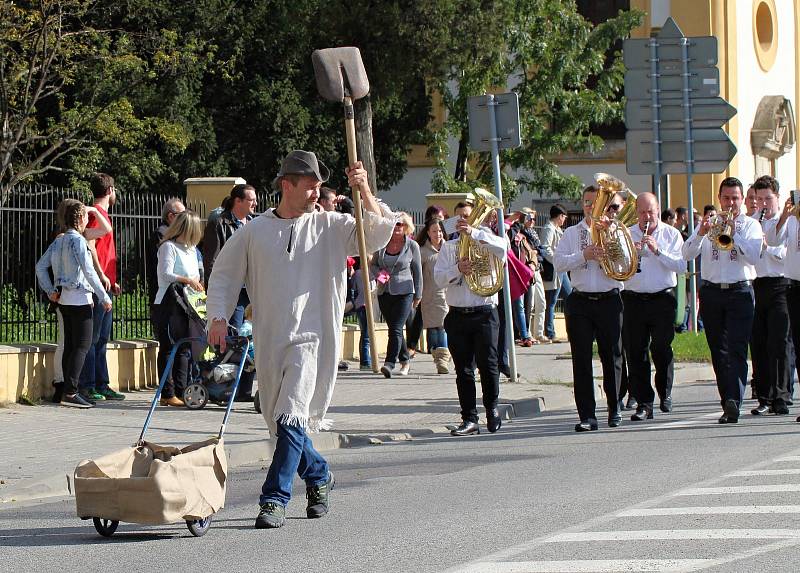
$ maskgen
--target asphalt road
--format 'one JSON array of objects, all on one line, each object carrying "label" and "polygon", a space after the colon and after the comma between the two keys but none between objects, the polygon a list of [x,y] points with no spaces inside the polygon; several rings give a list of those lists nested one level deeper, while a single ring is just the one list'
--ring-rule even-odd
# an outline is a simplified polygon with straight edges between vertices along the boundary
[{"label": "asphalt road", "polygon": [[655,420],[608,429],[599,411],[600,431],[575,435],[573,412],[557,411],[505,425],[499,433],[461,438],[440,435],[411,442],[332,452],[327,456],[338,479],[329,516],[316,520],[306,520],[304,490],[298,481],[285,528],[278,530],[255,530],[256,501],[265,470],[246,466],[230,472],[227,507],[216,515],[210,532],[203,538],[193,538],[183,525],[152,527],[123,524],[111,539],[100,538],[90,523],[77,520],[71,499],[0,509],[0,568],[4,571],[304,571],[404,571],[534,572],[539,571],[799,571],[800,567],[800,428],[793,416],[757,418],[744,414],[739,425],[717,425],[719,410],[713,383],[699,383],[676,388],[676,410],[668,416],[657,412]]}]

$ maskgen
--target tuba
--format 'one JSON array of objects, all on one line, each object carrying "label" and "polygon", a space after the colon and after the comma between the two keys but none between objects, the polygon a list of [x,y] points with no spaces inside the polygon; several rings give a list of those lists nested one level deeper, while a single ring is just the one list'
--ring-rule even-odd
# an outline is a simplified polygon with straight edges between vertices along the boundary
[{"label": "tuba", "polygon": [[734,232],[732,210],[730,209],[726,212],[715,215],[711,221],[711,227],[707,234],[710,241],[720,250],[729,251],[734,248],[734,243],[733,236]]},{"label": "tuba", "polygon": [[[606,254],[599,261],[601,267],[606,275],[612,279],[622,281],[630,279],[636,272],[638,267],[638,254],[635,244],[632,239],[628,226],[635,224],[638,220],[635,203],[637,196],[626,187],[624,182],[610,175],[603,173],[596,173],[595,177],[597,192],[592,209],[591,217],[593,222],[591,230],[593,243],[604,248]],[[605,230],[594,223],[603,217],[608,206],[615,195],[626,190],[628,196],[624,204],[610,225]]]},{"label": "tuba", "polygon": [[[464,276],[469,289],[477,295],[486,297],[494,295],[502,288],[504,277],[504,265],[501,259],[495,256],[486,248],[466,234],[459,236],[458,253],[459,259],[467,258],[472,264],[472,272]],[[492,211],[502,207],[501,201],[494,195],[483,189],[477,188],[473,190],[474,198],[474,207],[466,222],[472,227],[478,227]]]}]

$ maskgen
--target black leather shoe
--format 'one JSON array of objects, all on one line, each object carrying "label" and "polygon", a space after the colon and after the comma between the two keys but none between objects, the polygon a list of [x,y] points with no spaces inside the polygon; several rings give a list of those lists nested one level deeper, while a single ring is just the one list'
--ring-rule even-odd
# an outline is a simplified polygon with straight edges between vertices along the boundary
[{"label": "black leather shoe", "polygon": [[508,378],[511,378],[511,374],[510,367],[508,366],[502,366],[499,368],[499,372]]},{"label": "black leather shoe", "polygon": [[582,421],[575,425],[575,432],[581,432],[594,431],[598,429],[598,424],[596,419],[592,418],[585,421]]},{"label": "black leather shoe", "polygon": [[480,432],[478,424],[474,422],[468,421],[463,421],[461,425],[451,431],[451,436],[465,436],[473,434],[479,434]]},{"label": "black leather shoe", "polygon": [[486,418],[487,428],[490,433],[494,433],[498,431],[502,425],[502,421],[499,412],[497,408],[493,408],[486,411]]},{"label": "black leather shoe", "polygon": [[639,404],[637,411],[630,417],[631,421],[643,421],[649,419],[653,419],[653,407],[643,404]]},{"label": "black leather shoe", "polygon": [[660,410],[665,413],[671,412],[673,408],[672,401],[672,396],[666,396],[660,400]]},{"label": "black leather shoe", "polygon": [[777,415],[789,415],[789,409],[784,400],[779,398],[774,400],[772,407],[772,411]]},{"label": "black leather shoe", "polygon": [[629,394],[625,408],[628,410],[633,410],[638,408],[638,402],[636,398]]},{"label": "black leather shoe", "polygon": [[622,420],[621,416],[619,412],[617,412],[609,415],[608,419],[608,423],[609,427],[616,427],[620,426]]},{"label": "black leather shoe", "polygon": [[725,424],[738,423],[739,415],[739,410],[738,406],[734,400],[729,399],[724,402],[723,408],[723,414],[718,421],[721,424]]},{"label": "black leather shoe", "polygon": [[760,404],[756,408],[751,409],[751,414],[755,416],[766,415],[770,413],[771,409],[769,405],[765,404]]}]

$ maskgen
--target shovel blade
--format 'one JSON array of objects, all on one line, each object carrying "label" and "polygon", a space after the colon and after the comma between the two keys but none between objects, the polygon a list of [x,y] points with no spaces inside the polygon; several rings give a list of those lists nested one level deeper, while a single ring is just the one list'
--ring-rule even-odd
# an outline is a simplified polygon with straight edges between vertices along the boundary
[{"label": "shovel blade", "polygon": [[312,54],[312,61],[318,90],[321,96],[327,100],[341,102],[347,95],[354,100],[362,98],[369,93],[369,83],[361,57],[359,49],[355,47],[340,47],[315,50]]}]

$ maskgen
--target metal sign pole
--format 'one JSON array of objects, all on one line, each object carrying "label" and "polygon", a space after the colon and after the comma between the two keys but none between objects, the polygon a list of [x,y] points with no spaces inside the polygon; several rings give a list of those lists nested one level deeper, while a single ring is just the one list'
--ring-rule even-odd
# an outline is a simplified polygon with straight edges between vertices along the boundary
[{"label": "metal sign pole", "polygon": [[[693,150],[692,119],[692,110],[690,96],[689,41],[687,37],[680,38],[682,59],[683,93],[684,125],[684,140],[686,151],[685,161],[686,165],[688,214],[688,227],[690,236],[694,232],[693,189],[694,155]],[[690,329],[697,334],[697,317],[695,259],[689,261],[690,285],[690,304],[691,322]]]},{"label": "metal sign pole", "polygon": [[[650,38],[649,46],[650,50],[651,102],[652,123],[654,176],[653,177],[654,194],[663,202],[663,198],[661,195],[661,166],[660,147],[661,143],[660,130],[660,110],[659,95],[660,91],[658,81],[659,76],[658,69],[658,41],[654,38]],[[668,197],[664,204],[669,204]]]},{"label": "metal sign pole", "polygon": [[[500,173],[499,150],[499,138],[497,132],[497,123],[495,113],[497,103],[493,94],[487,94],[486,99],[489,118],[489,139],[491,148],[495,193],[502,205],[497,210],[498,221],[497,226],[499,235],[504,239],[506,235],[505,228],[501,178]],[[504,267],[504,287],[502,293],[504,304],[505,328],[505,339],[508,350],[509,365],[512,381],[517,381],[517,369],[511,309],[510,288],[508,263]],[[499,347],[498,353],[502,351]]]}]

